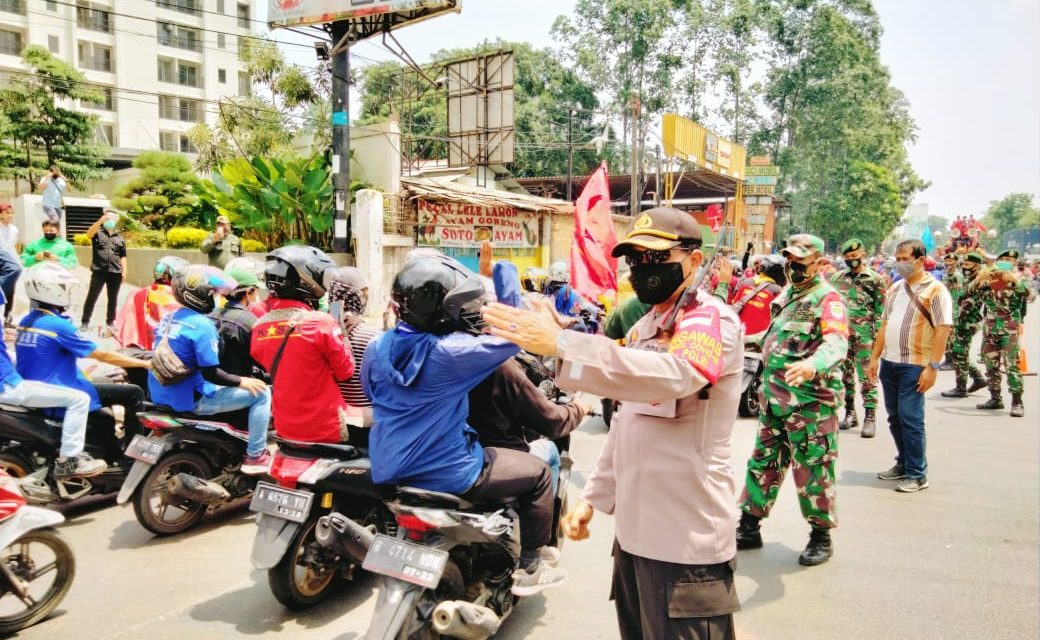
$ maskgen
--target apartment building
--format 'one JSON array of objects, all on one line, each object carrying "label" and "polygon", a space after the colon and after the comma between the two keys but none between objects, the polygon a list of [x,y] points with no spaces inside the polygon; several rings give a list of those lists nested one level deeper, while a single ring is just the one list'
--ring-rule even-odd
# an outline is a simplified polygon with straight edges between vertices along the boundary
[{"label": "apartment building", "polygon": [[111,163],[117,167],[126,165],[140,150],[158,149],[191,153],[193,149],[184,133],[199,121],[213,122],[217,116],[217,103],[222,96],[247,94],[251,89],[237,57],[241,41],[257,32],[250,0],[0,0],[0,82],[25,70],[17,54],[30,44],[46,46],[54,55],[75,66],[102,93],[99,102],[84,102],[78,106],[99,116],[98,136],[113,148]]}]

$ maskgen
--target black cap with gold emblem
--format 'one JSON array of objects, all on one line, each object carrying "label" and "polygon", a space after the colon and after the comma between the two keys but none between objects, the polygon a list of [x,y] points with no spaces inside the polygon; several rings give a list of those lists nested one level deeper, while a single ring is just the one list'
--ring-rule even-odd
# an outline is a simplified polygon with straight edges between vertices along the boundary
[{"label": "black cap with gold emblem", "polygon": [[637,247],[653,250],[667,250],[680,245],[699,247],[702,241],[700,226],[691,214],[673,208],[659,207],[641,213],[634,221],[624,240],[618,243],[613,250],[612,255],[618,257],[631,253]]}]

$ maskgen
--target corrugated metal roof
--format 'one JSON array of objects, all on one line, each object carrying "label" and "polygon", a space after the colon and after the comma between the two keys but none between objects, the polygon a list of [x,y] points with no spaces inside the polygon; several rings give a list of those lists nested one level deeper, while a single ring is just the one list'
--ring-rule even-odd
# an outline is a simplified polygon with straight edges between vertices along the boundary
[{"label": "corrugated metal roof", "polygon": [[560,213],[573,213],[574,207],[572,203],[560,200],[539,197],[522,193],[491,189],[460,183],[451,178],[417,177],[401,177],[402,186],[412,194],[412,199],[419,197],[435,200],[446,200],[482,206],[507,206],[522,210],[535,211],[550,211]]}]

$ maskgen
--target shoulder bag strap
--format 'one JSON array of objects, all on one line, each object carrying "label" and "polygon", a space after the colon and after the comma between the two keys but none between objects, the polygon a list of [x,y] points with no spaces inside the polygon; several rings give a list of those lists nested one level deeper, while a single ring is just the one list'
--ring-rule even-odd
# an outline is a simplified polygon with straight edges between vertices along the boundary
[{"label": "shoulder bag strap", "polygon": [[924,304],[920,300],[907,282],[903,279],[903,283],[907,294],[918,310],[926,319],[931,327],[934,329],[934,323],[932,319],[931,314]]},{"label": "shoulder bag strap", "polygon": [[278,350],[272,362],[270,370],[271,383],[274,384],[277,371],[288,340],[292,333],[296,331],[297,325],[294,324],[286,331]]},{"label": "shoulder bag strap", "polygon": [[768,281],[764,281],[757,286],[733,305],[733,311],[739,316],[745,305],[753,299],[762,291],[768,287],[772,282]]}]

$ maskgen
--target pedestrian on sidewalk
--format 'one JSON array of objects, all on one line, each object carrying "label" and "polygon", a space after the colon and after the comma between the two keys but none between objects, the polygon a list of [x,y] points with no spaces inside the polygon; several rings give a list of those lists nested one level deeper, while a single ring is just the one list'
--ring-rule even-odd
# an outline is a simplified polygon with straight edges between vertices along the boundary
[{"label": "pedestrian on sidewalk", "polygon": [[859,427],[855,404],[857,378],[860,384],[864,409],[864,419],[860,437],[873,438],[876,432],[876,410],[878,403],[878,392],[875,384],[866,374],[874,339],[880,326],[884,305],[886,285],[884,278],[868,265],[864,243],[856,237],[844,242],[841,248],[846,268],[831,276],[831,284],[845,297],[849,322],[849,346],[846,358],[841,365],[843,382],[845,389],[845,416],[839,426],[842,431]]},{"label": "pedestrian on sidewalk", "polygon": [[1020,346],[1019,341],[1024,327],[1023,322],[1028,304],[1035,296],[1025,281],[1016,273],[1015,266],[1020,255],[1017,250],[1007,249],[998,256],[994,267],[983,276],[979,285],[984,306],[982,358],[986,366],[990,400],[976,405],[979,410],[999,410],[1004,408],[1001,390],[1002,373],[1006,370],[1008,388],[1012,398],[1010,413],[1012,417],[1024,417],[1022,374],[1018,363]]},{"label": "pedestrian on sidewalk", "polygon": [[200,247],[200,251],[208,256],[209,265],[223,270],[231,259],[241,256],[243,252],[241,241],[234,233],[231,227],[229,218],[223,215],[217,217],[215,231],[205,238]]},{"label": "pedestrian on sidewalk", "polygon": [[57,165],[51,165],[39,183],[38,188],[43,190],[41,205],[46,219],[56,222],[60,225],[62,215],[64,211],[64,196],[68,188],[68,184],[60,169]]},{"label": "pedestrian on sidewalk", "polygon": [[748,461],[745,485],[740,501],[742,516],[736,533],[737,549],[761,548],[760,520],[769,516],[789,466],[792,470],[802,515],[811,527],[810,540],[798,560],[802,566],[814,566],[827,562],[833,554],[830,530],[836,526],[836,464],[838,453],[838,411],[844,392],[840,365],[847,355],[849,329],[845,301],[820,270],[825,248],[822,238],[807,234],[792,235],[782,252],[787,261],[786,273],[789,284],[773,304],[778,308],[763,341],[762,356],[764,361],[761,420],[752,456]]},{"label": "pedestrian on sidewalk", "polygon": [[[19,229],[13,223],[14,210],[9,203],[0,203],[0,288],[7,300],[14,300],[16,286],[22,271],[18,248],[19,240]],[[3,321],[5,326],[13,326],[11,320],[14,304],[6,305]]]},{"label": "pedestrian on sidewalk", "polygon": [[912,493],[928,488],[925,425],[925,393],[934,385],[953,325],[952,297],[944,285],[923,268],[927,250],[920,240],[905,240],[897,245],[895,269],[902,279],[889,287],[881,328],[876,339],[868,373],[875,381],[880,376],[889,425],[897,450],[896,464],[877,475],[881,480],[903,480],[894,489],[899,492]]},{"label": "pedestrian on sidewalk", "polygon": [[102,216],[88,228],[86,234],[91,241],[92,247],[91,278],[81,320],[81,331],[86,331],[102,288],[106,289],[107,300],[106,315],[106,325],[110,333],[114,332],[113,324],[116,318],[119,290],[126,275],[126,243],[117,228],[119,216],[118,211],[106,208]]}]

